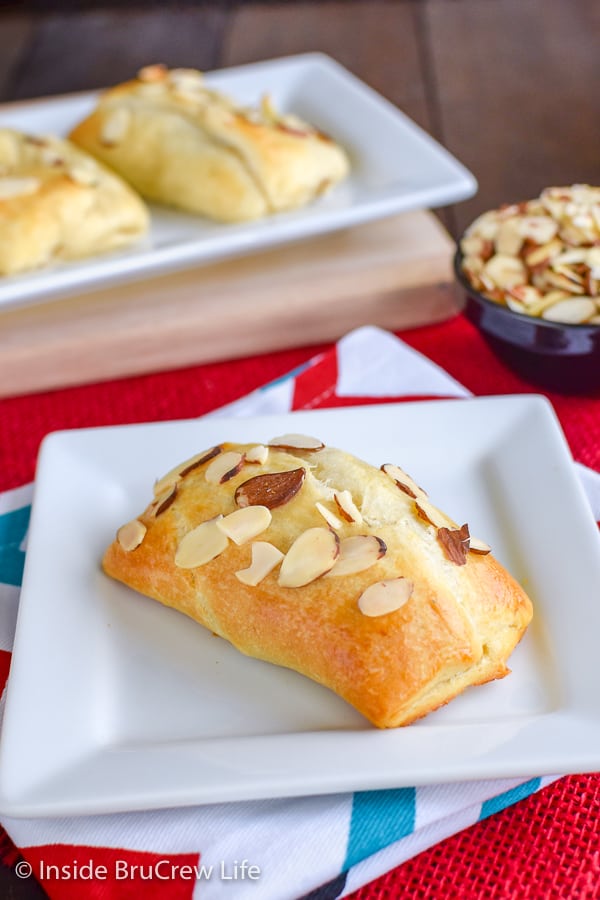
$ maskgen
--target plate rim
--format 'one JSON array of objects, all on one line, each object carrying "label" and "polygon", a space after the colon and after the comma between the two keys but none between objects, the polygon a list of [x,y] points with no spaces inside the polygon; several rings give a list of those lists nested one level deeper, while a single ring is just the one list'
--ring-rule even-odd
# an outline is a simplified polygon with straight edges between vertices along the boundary
[{"label": "plate rim", "polygon": [[[526,771],[516,771],[510,758],[492,773],[479,770],[470,775],[459,766],[452,772],[443,771],[442,777],[432,780],[430,770],[413,773],[393,786],[389,782],[389,773],[375,773],[366,787],[362,782],[351,785],[343,773],[334,784],[322,784],[316,779],[307,790],[304,784],[293,785],[282,794],[278,791],[265,793],[261,787],[256,794],[250,790],[240,795],[217,797],[212,793],[202,799],[195,794],[185,802],[175,787],[154,793],[151,801],[147,795],[130,795],[125,804],[112,796],[79,798],[56,798],[39,802],[21,797],[21,802],[6,792],[4,767],[0,767],[0,810],[2,814],[17,817],[34,815],[43,817],[59,814],[77,815],[157,808],[174,805],[192,805],[235,800],[248,800],[278,796],[304,796],[308,793],[329,793],[354,790],[374,790],[388,787],[438,783],[442,781],[454,781],[505,777],[554,775],[568,763],[560,753],[546,756],[546,763],[532,767],[532,759],[525,767]],[[579,504],[585,503],[583,491],[579,485],[568,446],[550,402],[544,397],[533,395],[503,395],[498,397],[465,398],[459,406],[463,408],[510,406],[525,411],[536,408],[555,438],[554,450],[567,466],[563,473],[571,484],[579,486]],[[247,417],[246,421],[278,420],[302,417],[327,416],[333,414],[344,418],[359,412],[374,416],[383,407],[388,414],[391,408],[401,412],[410,408],[420,407],[430,412],[436,407],[456,406],[457,400],[451,399],[362,405],[350,407]],[[581,717],[581,711],[569,705],[568,698],[559,710],[531,717],[533,722],[525,722],[524,735],[529,742],[540,740],[540,733],[548,739],[547,728],[543,729],[544,720],[550,721],[550,733],[556,725],[588,731],[596,736],[600,735],[600,709],[594,708],[594,715],[591,721]],[[170,429],[184,423],[192,423],[200,428],[210,420],[206,419],[187,419],[130,425],[102,426],[97,428],[71,429],[53,433],[45,439],[40,456],[40,469],[53,443],[64,439],[69,440],[83,433],[129,432],[154,426]],[[389,753],[394,744],[394,734],[402,734],[402,741],[414,744],[417,749],[422,742],[417,731],[409,728],[384,732],[368,729],[364,731],[351,731],[352,736],[368,748],[374,746],[379,753]],[[430,732],[442,736],[450,734],[458,728],[463,735],[470,729],[475,735],[481,723],[442,724],[429,725]],[[569,771],[593,771],[600,761],[600,745],[596,752],[580,753],[581,767]],[[16,704],[23,689],[19,687],[16,695],[9,679],[5,723],[16,716],[10,709]],[[292,740],[307,743],[312,739],[312,732],[291,733],[273,736],[278,744]],[[211,425],[223,428],[239,426],[241,419],[214,417]],[[3,759],[7,740],[5,726],[0,737],[0,759]],[[21,610],[20,606],[17,628],[16,653],[24,639],[20,630]],[[597,528],[590,510],[586,527],[597,537]],[[331,732],[326,732],[319,739],[320,744],[326,745],[331,742]],[[504,729],[505,721],[487,723],[486,727]],[[216,751],[224,745],[222,739],[210,739]],[[207,743],[200,738],[181,752],[191,752],[191,745]],[[242,736],[242,745],[255,742],[252,737]],[[173,746],[175,757],[182,747]],[[98,747],[100,756],[109,749]],[[356,782],[356,775],[350,774],[350,782]],[[529,734],[532,728],[539,734]],[[32,507],[36,508],[35,493]],[[26,599],[26,603],[32,604],[32,599]],[[149,746],[144,752],[153,752]],[[119,755],[111,751],[114,759]],[[583,513],[585,506],[578,506]],[[35,795],[35,781],[32,789]],[[527,752],[531,755],[531,746]]]}]

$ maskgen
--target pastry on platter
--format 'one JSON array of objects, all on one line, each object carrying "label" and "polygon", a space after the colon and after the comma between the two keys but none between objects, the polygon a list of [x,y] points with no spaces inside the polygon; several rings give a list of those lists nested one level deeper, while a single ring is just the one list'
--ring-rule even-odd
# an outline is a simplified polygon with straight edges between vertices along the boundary
[{"label": "pastry on platter", "polygon": [[221,93],[208,88],[201,73],[192,69],[170,69],[157,64],[141,70],[137,78],[104,91],[94,111],[73,129],[70,139],[114,169],[146,199],[224,222],[252,220],[272,213],[304,206],[348,175],[349,164],[345,151],[326,135],[293,115],[279,115],[266,97],[256,109],[243,108]]},{"label": "pastry on platter", "polygon": [[380,469],[304,435],[284,435],[264,445],[225,443],[202,452],[179,465],[155,482],[153,500],[139,516],[122,526],[103,557],[104,572],[140,592],[182,612],[224,638],[247,655],[296,670],[335,691],[378,727],[403,726],[439,707],[467,687],[507,675],[507,660],[531,620],[532,606],[524,591],[492,555],[488,546],[435,507],[425,492],[398,465],[385,463]]},{"label": "pastry on platter", "polygon": [[125,246],[139,239],[147,230],[149,219],[145,204],[124,181],[79,148],[65,140],[50,136],[34,136],[7,128],[0,128],[0,275],[9,275],[45,266],[50,263],[87,257]]}]

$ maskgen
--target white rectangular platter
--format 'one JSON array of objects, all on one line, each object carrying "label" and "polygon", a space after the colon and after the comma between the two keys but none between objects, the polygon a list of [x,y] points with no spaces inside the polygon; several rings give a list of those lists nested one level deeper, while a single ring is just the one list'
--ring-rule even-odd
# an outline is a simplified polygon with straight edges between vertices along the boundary
[{"label": "white rectangular platter", "polygon": [[[14,817],[79,814],[395,787],[461,780],[587,771],[600,769],[600,695],[597,689],[597,646],[600,633],[600,539],[561,432],[547,401],[529,396],[371,406],[243,419],[208,419],[56,433],[45,440],[40,459],[0,752],[0,812]],[[244,656],[188,618],[110,580],[100,571],[100,560],[117,527],[145,508],[155,479],[180,461],[222,440],[263,441],[289,430],[315,434],[328,444],[341,446],[377,465],[394,460],[412,474],[440,507],[491,545],[496,556],[528,590],[535,606],[535,619],[511,659],[512,674],[503,680],[468,690],[445,707],[407,728],[379,732],[336,695],[298,674]]]},{"label": "white rectangular platter", "polygon": [[[348,150],[352,167],[351,176],[327,195],[304,208],[243,224],[224,224],[154,206],[148,239],[126,250],[0,280],[0,308],[84,292],[89,289],[201,265],[222,258],[247,254],[410,210],[444,205],[473,195],[476,189],[475,179],[457,160],[394,106],[329,57],[316,53],[267,61],[209,73],[206,82],[245,105],[254,105],[268,92],[279,110],[296,113],[332,136]],[[85,93],[0,106],[0,125],[36,134],[52,133],[66,136],[74,125],[93,110],[97,94]]]}]

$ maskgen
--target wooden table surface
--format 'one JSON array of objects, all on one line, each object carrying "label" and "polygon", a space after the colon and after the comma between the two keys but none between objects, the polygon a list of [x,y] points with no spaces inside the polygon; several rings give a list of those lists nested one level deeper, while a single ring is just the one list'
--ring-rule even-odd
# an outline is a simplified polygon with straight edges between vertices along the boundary
[{"label": "wooden table surface", "polygon": [[[437,212],[455,237],[479,212],[503,202],[533,197],[546,185],[600,182],[600,112],[598,90],[600,71],[597,37],[600,32],[600,4],[595,0],[374,0],[323,0],[319,2],[229,3],[155,5],[70,3],[3,3],[0,12],[0,102],[96,88],[130,77],[140,66],[152,62],[209,69],[311,50],[329,53],[398,106],[468,166],[479,181],[479,192],[473,199]],[[0,870],[0,897],[25,900],[46,896],[32,881],[19,882],[9,869]]]}]

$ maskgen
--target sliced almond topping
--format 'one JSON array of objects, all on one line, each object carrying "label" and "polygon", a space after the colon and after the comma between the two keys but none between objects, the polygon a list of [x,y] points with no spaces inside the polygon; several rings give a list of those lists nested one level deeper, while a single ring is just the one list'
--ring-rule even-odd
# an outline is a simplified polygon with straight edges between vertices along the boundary
[{"label": "sliced almond topping", "polygon": [[331,511],[320,502],[316,502],[316,508],[323,517],[330,527],[336,530],[340,529],[343,525],[343,522]]},{"label": "sliced almond topping", "polygon": [[217,445],[185,462],[179,471],[180,478],[183,478],[196,469],[218,456],[222,451],[222,447]]},{"label": "sliced almond topping", "polygon": [[368,617],[376,617],[394,612],[403,607],[410,598],[415,587],[412,582],[403,577],[381,581],[369,586],[363,593],[357,602],[361,612]]},{"label": "sliced almond topping", "polygon": [[437,528],[446,527],[452,523],[450,519],[436,507],[432,504],[424,497],[419,497],[415,502],[416,511],[419,516],[427,522]]},{"label": "sliced almond topping", "polygon": [[491,548],[488,544],[481,540],[477,538],[470,537],[469,550],[474,553],[484,555],[486,555],[491,552]]},{"label": "sliced almond topping", "polygon": [[330,570],[339,554],[339,538],[331,529],[323,527],[314,527],[303,532],[292,545],[285,556],[281,566],[278,583],[282,587],[300,587],[310,583]]},{"label": "sliced almond topping", "polygon": [[90,187],[94,187],[98,185],[100,180],[99,173],[97,170],[90,166],[84,165],[70,165],[65,174],[74,182],[83,186]]},{"label": "sliced almond topping", "polygon": [[136,518],[120,527],[117,533],[117,540],[122,549],[128,552],[135,550],[142,542],[145,536],[147,530],[145,525]]},{"label": "sliced almond topping", "polygon": [[252,560],[249,568],[237,571],[235,575],[238,580],[246,585],[257,586],[279,563],[284,558],[284,554],[280,550],[270,543],[266,542],[254,542],[252,545]]},{"label": "sliced almond topping", "polygon": [[238,506],[243,507],[255,505],[262,505],[272,509],[283,505],[290,501],[299,491],[305,479],[306,471],[303,467],[282,472],[269,473],[256,476],[244,482],[236,489],[235,500]]},{"label": "sliced almond topping", "polygon": [[189,569],[203,565],[220,555],[228,546],[228,537],[218,528],[217,523],[222,517],[210,520],[201,524],[185,535],[177,548],[175,556],[175,564],[180,568]]},{"label": "sliced almond topping", "polygon": [[217,520],[217,526],[224,534],[238,545],[241,545],[256,537],[269,527],[272,518],[270,510],[264,506],[255,505],[239,509],[221,519]]},{"label": "sliced almond topping", "polygon": [[420,497],[426,497],[426,493],[418,486],[410,476],[399,467],[393,464],[385,464],[381,466],[381,470],[392,479],[401,490],[413,499]]},{"label": "sliced almond topping", "polygon": [[439,528],[437,536],[440,543],[448,559],[458,565],[464,565],[467,560],[467,555],[470,545],[470,539],[468,526],[466,523],[459,529],[449,529],[445,527]]},{"label": "sliced almond topping", "polygon": [[271,439],[268,443],[269,447],[284,449],[295,449],[316,451],[324,448],[324,443],[316,438],[302,434],[290,433]]},{"label": "sliced almond topping", "polygon": [[229,451],[218,456],[209,464],[205,472],[206,481],[213,484],[224,483],[236,475],[242,468],[244,464],[244,456],[238,452],[234,451]]},{"label": "sliced almond topping", "polygon": [[352,522],[357,524],[361,524],[363,520],[362,514],[355,504],[349,490],[343,490],[334,492],[334,500],[338,508],[341,517],[348,522]]},{"label": "sliced almond topping", "polygon": [[268,448],[261,444],[259,444],[246,452],[245,457],[247,463],[257,463],[261,465],[265,464],[268,458],[269,451]]},{"label": "sliced almond topping", "polygon": [[149,82],[162,81],[166,79],[168,72],[167,67],[163,64],[152,64],[154,65],[149,65],[142,68],[138,71],[138,79],[144,82]]},{"label": "sliced almond topping", "polygon": [[222,450],[221,446],[216,446],[193,457],[176,466],[155,482],[154,489],[155,496],[157,496],[176,483],[192,471],[220,454]]},{"label": "sliced almond topping", "polygon": [[36,192],[39,188],[41,184],[40,179],[33,177],[14,177],[4,176],[0,178],[0,200],[12,198],[18,196],[30,195]]},{"label": "sliced almond topping", "polygon": [[357,573],[369,568],[385,555],[387,551],[386,543],[380,538],[372,535],[357,535],[341,540],[340,545],[340,553],[327,577],[338,577]]},{"label": "sliced almond topping", "polygon": [[171,506],[175,499],[177,494],[177,486],[173,485],[166,488],[161,494],[156,497],[153,507],[154,516],[157,517],[166,511]]},{"label": "sliced almond topping", "polygon": [[112,109],[102,124],[99,140],[102,145],[108,147],[115,146],[123,141],[126,137],[129,127],[131,119],[131,114],[128,108],[122,107]]}]

